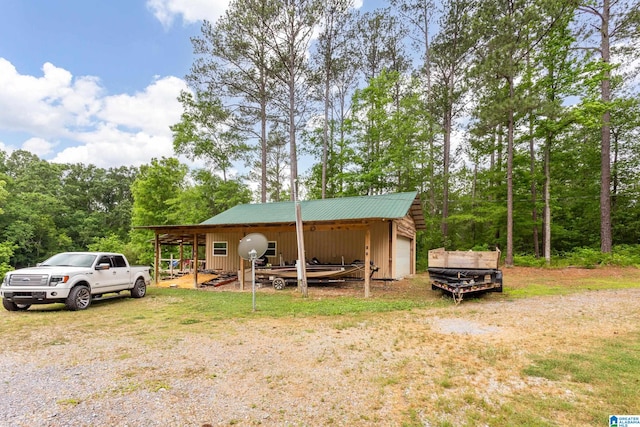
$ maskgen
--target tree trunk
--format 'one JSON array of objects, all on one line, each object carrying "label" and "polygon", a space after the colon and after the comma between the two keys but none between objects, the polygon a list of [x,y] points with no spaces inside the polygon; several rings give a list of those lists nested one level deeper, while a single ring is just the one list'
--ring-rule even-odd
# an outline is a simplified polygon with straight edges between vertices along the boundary
[{"label": "tree trunk", "polygon": [[530,142],[529,146],[530,156],[531,191],[532,203],[533,240],[534,252],[536,258],[540,258],[539,235],[538,227],[537,194],[535,166],[535,149],[533,133],[533,116],[529,114],[529,132]]},{"label": "tree trunk", "polygon": [[329,118],[329,114],[330,76],[330,71],[327,66],[325,78],[324,97],[324,115],[323,138],[322,168],[322,199],[326,199],[327,162],[328,160],[328,136]]},{"label": "tree trunk", "polygon": [[261,147],[262,151],[261,156],[261,202],[266,204],[267,198],[267,133],[266,102],[263,98],[260,103],[261,113]]},{"label": "tree trunk", "polygon": [[[513,254],[514,245],[513,230],[513,171],[514,149],[514,107],[510,105],[508,113],[507,158],[507,249],[505,261],[506,266],[513,266],[514,261]],[[513,79],[507,79],[509,87],[509,99],[514,100],[514,86]]]},{"label": "tree trunk", "polygon": [[613,149],[612,172],[612,186],[611,205],[612,213],[616,212],[617,199],[619,182],[619,163],[618,165],[619,157],[619,136],[615,131],[612,132],[613,142]]},{"label": "tree trunk", "polygon": [[610,149],[611,130],[610,129],[610,115],[609,104],[611,100],[610,73],[609,67],[610,59],[610,41],[609,37],[610,5],[610,0],[603,0],[601,38],[601,47],[602,61],[604,65],[603,79],[601,83],[601,100],[607,109],[605,111],[602,116],[601,141],[601,176],[600,209],[601,224],[600,228],[601,240],[601,252],[606,253],[612,253],[611,199],[610,190],[611,180]]},{"label": "tree trunk", "polygon": [[448,235],[448,226],[449,206],[448,202],[449,186],[449,175],[450,153],[451,138],[452,118],[451,106],[447,104],[444,116],[444,131],[443,154],[443,194],[442,217],[441,229],[443,240],[446,244]]},{"label": "tree trunk", "polygon": [[288,86],[289,94],[289,132],[290,154],[290,176],[291,200],[295,201],[295,197],[296,191],[294,190],[297,183],[297,160],[296,137],[295,114],[295,81],[294,66],[295,68],[294,59],[294,53],[292,48],[291,53],[292,56],[290,61],[289,82]]},{"label": "tree trunk", "polygon": [[550,172],[550,151],[552,138],[548,136],[545,146],[544,153],[544,173],[545,177],[544,186],[544,238],[543,236],[544,244],[544,255],[547,266],[551,261],[551,218],[550,195],[550,183],[551,179]]}]

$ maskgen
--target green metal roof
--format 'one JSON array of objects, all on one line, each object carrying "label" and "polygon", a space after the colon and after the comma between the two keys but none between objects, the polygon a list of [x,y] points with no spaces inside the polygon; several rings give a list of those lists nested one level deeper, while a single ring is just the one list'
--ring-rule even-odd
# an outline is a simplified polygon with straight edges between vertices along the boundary
[{"label": "green metal roof", "polygon": [[[424,228],[424,220],[419,202],[416,202],[417,192],[406,192],[381,195],[312,200],[300,202],[303,222],[315,222],[349,220],[380,219],[394,219],[404,217],[411,211],[416,221],[416,226],[420,229]],[[201,223],[203,225],[225,225],[295,223],[295,205],[293,201],[272,203],[238,205]]]}]

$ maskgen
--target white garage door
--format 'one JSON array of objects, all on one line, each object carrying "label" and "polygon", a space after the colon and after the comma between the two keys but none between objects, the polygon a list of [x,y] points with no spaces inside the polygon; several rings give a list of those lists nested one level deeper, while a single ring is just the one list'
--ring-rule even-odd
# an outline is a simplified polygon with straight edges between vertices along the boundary
[{"label": "white garage door", "polygon": [[398,279],[407,276],[411,274],[411,246],[412,248],[411,240],[401,237],[397,237],[396,256],[396,268],[395,277]]}]

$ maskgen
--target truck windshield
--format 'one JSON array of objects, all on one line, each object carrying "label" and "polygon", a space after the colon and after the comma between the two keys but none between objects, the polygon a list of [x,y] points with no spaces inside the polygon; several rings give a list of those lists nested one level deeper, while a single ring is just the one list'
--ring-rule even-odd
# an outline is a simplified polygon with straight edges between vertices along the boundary
[{"label": "truck windshield", "polygon": [[42,266],[62,266],[85,267],[90,267],[93,263],[97,255],[89,254],[67,253],[60,253],[48,259],[39,265]]}]

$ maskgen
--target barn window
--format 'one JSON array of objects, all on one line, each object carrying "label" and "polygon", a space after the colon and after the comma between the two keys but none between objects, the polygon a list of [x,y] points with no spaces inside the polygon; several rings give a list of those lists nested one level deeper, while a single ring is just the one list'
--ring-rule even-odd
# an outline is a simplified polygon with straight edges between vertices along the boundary
[{"label": "barn window", "polygon": [[213,242],[213,255],[216,256],[225,256],[225,258],[228,254],[228,242],[224,241],[219,241],[217,242]]},{"label": "barn window", "polygon": [[268,257],[275,257],[277,253],[277,242],[275,241],[269,241],[268,244],[267,251],[266,249],[265,256]]}]

